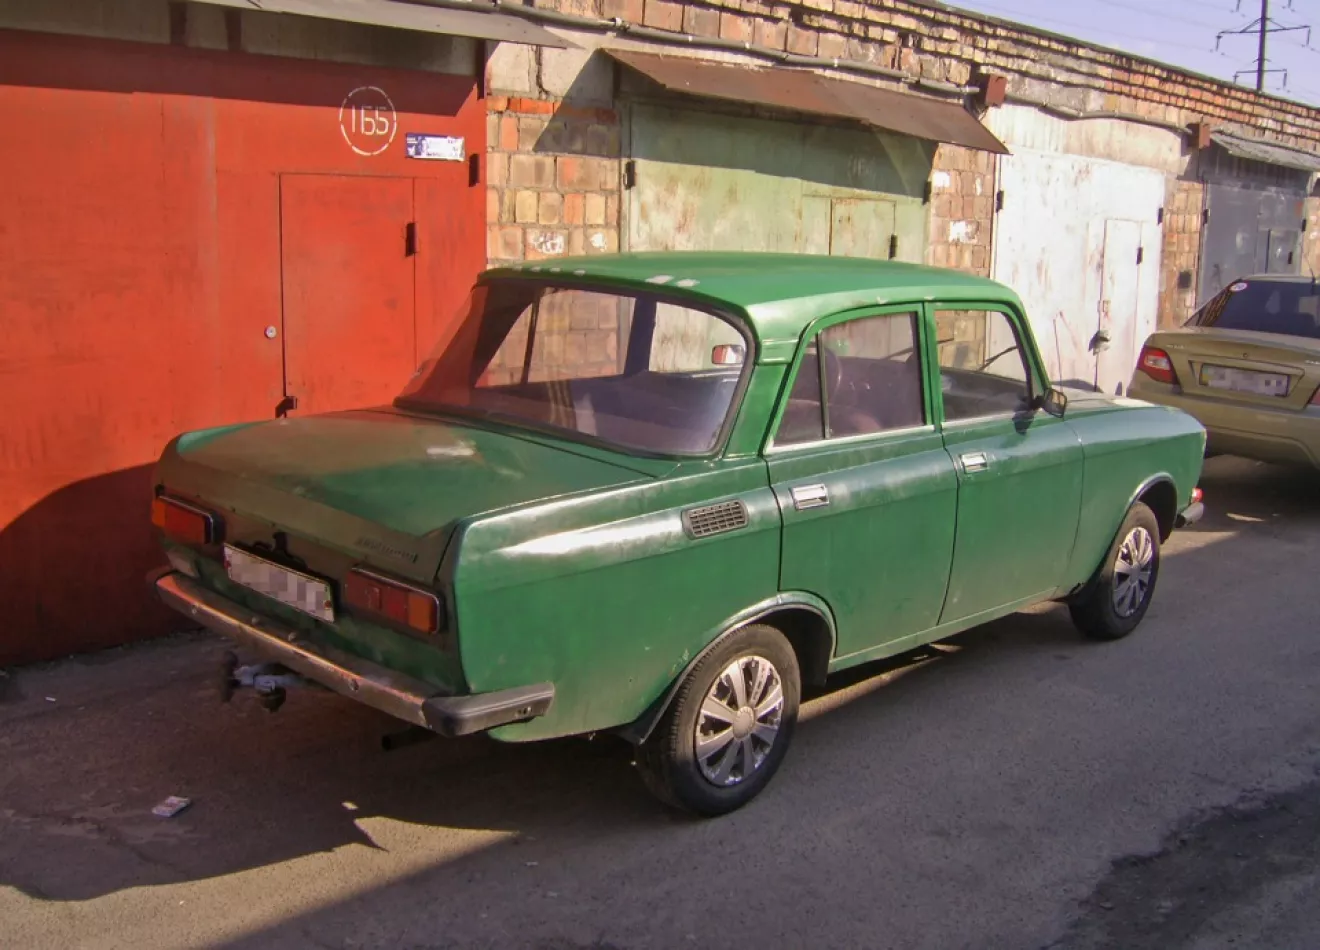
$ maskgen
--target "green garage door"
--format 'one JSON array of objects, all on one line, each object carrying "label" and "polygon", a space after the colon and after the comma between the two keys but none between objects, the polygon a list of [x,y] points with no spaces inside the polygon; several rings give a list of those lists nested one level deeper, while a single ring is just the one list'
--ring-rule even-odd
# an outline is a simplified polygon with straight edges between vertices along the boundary
[{"label": "green garage door", "polygon": [[627,195],[626,247],[630,250],[743,250],[816,253],[922,262],[925,257],[928,213],[923,198],[935,148],[934,144],[874,130],[730,116],[640,104],[633,106],[630,125],[630,154],[635,163],[635,183]]}]

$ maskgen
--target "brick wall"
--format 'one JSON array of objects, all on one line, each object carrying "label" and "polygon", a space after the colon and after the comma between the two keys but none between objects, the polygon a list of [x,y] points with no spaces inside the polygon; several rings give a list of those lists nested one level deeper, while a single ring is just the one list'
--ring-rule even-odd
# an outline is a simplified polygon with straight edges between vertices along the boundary
[{"label": "brick wall", "polygon": [[618,250],[620,129],[617,112],[610,108],[577,106],[565,101],[494,95],[489,97],[487,192],[488,255],[492,263],[542,259],[569,254],[604,253]]},{"label": "brick wall", "polygon": [[1175,180],[1170,182],[1165,206],[1159,314],[1160,329],[1180,326],[1194,311],[1196,301],[1197,273],[1204,207],[1204,185],[1195,181]]},{"label": "brick wall", "polygon": [[800,4],[778,0],[710,0],[686,4],[664,0],[535,0],[536,6],[590,16],[617,17],[658,29],[743,40],[777,50],[898,68],[912,77],[962,84],[987,71],[1007,75],[1010,93],[1072,110],[1108,110],[1182,124],[1203,118],[1218,124],[1239,124],[1289,146],[1320,146],[1320,110],[1152,62],[985,17],[906,0],[804,0]]},{"label": "brick wall", "polygon": [[988,152],[941,144],[935,155],[931,183],[930,231],[926,259],[930,265],[954,268],[989,277],[996,187],[995,156]]},{"label": "brick wall", "polygon": [[1320,197],[1307,198],[1305,205],[1306,223],[1306,230],[1302,237],[1302,261],[1301,270],[1302,274],[1320,275]]}]

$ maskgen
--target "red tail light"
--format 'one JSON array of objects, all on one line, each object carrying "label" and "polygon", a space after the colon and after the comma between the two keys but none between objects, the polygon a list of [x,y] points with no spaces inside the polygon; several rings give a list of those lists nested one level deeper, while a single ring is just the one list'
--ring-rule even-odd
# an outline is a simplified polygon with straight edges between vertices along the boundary
[{"label": "red tail light", "polygon": [[1167,352],[1161,349],[1147,345],[1141,352],[1138,365],[1139,370],[1158,382],[1174,385],[1178,384],[1178,378],[1173,367],[1172,361]]},{"label": "red tail light", "polygon": [[350,607],[415,632],[431,635],[440,630],[441,613],[439,599],[433,592],[409,586],[361,569],[353,569],[346,574],[343,590],[344,602]]},{"label": "red tail light", "polygon": [[1192,505],[1202,502],[1203,498],[1203,490],[1198,486],[1193,489],[1191,500]]},{"label": "red tail light", "polygon": [[167,496],[156,496],[152,504],[152,523],[171,539],[185,544],[200,545],[212,544],[219,540],[221,523],[218,517],[211,513]]}]

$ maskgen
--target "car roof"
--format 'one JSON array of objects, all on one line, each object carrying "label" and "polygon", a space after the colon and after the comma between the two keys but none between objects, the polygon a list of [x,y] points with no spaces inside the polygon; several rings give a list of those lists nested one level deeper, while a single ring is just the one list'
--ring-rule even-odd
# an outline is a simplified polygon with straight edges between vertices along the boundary
[{"label": "car roof", "polygon": [[1015,292],[995,281],[958,271],[900,262],[830,256],[747,252],[649,252],[560,258],[496,268],[486,272],[488,277],[511,277],[600,282],[633,289],[687,297],[736,309],[747,317],[761,342],[796,340],[808,323],[821,316],[861,306],[934,300],[1006,303],[1022,308]]}]

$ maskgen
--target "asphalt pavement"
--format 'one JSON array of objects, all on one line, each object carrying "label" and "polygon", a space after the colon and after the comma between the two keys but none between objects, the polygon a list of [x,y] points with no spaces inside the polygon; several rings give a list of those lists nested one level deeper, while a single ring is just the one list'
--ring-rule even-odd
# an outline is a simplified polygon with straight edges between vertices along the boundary
[{"label": "asphalt pavement", "polygon": [[[0,947],[31,948],[616,948],[1110,948],[1311,950],[1320,940],[1320,475],[1216,458],[1205,469],[1207,520],[1170,541],[1153,609],[1139,632],[1116,645],[1084,642],[1058,606],[1023,613],[856,674],[806,703],[793,750],[768,792],[742,812],[710,822],[670,815],[645,793],[626,746],[608,738],[505,747],[479,738],[380,751],[390,720],[329,694],[297,694],[275,715],[246,700],[220,706],[215,683],[222,643],[194,634],[0,675]],[[153,816],[152,807],[171,794],[193,801],[172,819]]]}]

